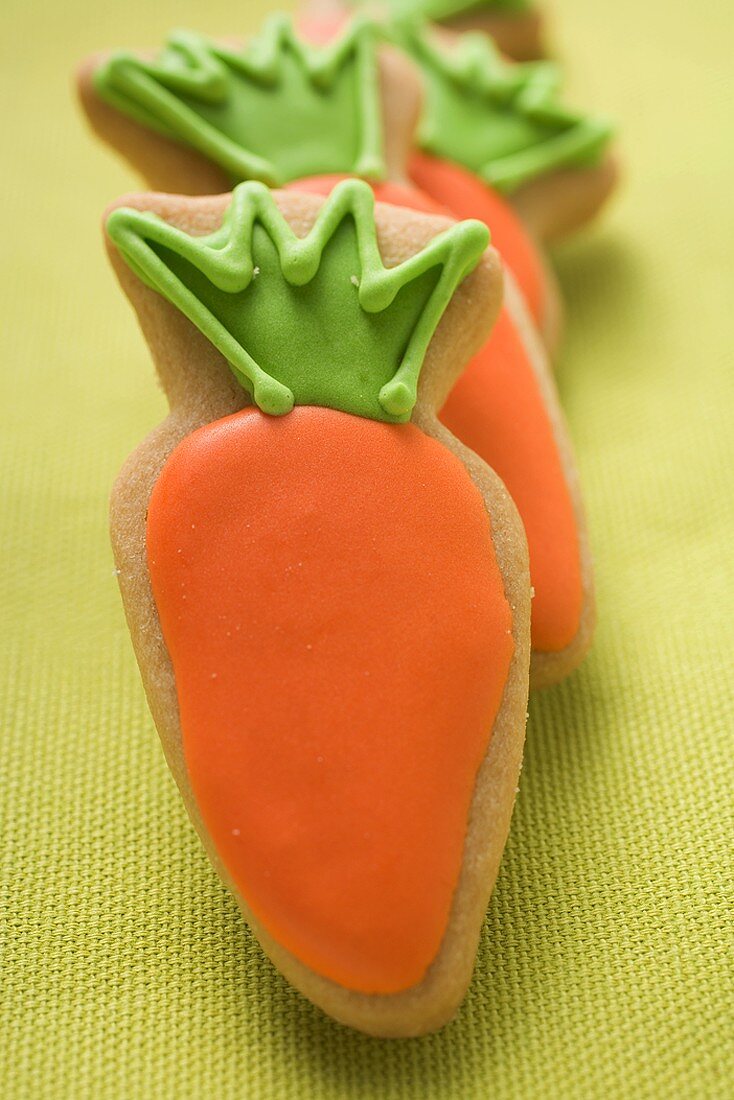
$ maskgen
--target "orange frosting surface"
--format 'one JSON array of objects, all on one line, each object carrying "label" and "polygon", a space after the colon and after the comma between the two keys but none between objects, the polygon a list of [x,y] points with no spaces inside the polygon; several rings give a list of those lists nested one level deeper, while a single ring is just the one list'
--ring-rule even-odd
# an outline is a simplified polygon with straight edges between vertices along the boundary
[{"label": "orange frosting surface", "polygon": [[[532,609],[532,645],[536,651],[559,652],[572,642],[578,630],[583,606],[583,588],[578,531],[573,503],[545,402],[522,339],[504,307],[488,340],[459,379],[439,416],[452,433],[494,468],[505,483],[522,517],[528,541],[531,577],[535,592]],[[389,182],[373,186],[378,200],[430,213],[449,213],[435,199],[412,187]],[[327,195],[342,176],[321,176],[297,182],[292,187]],[[481,194],[492,195],[481,183]],[[477,216],[467,209],[461,216]]]},{"label": "orange frosting surface", "polygon": [[251,408],[204,427],[184,439],[169,457],[150,498],[147,533],[148,561],[154,596],[176,679],[186,765],[204,824],[239,893],[273,938],[314,971],[352,989],[370,993],[398,992],[419,983],[440,948],[460,870],[474,784],[499,709],[513,653],[512,624],[483,499],[458,458],[412,424],[390,425],[323,408],[297,407],[289,415],[273,419]]},{"label": "orange frosting surface", "polygon": [[464,168],[415,150],[411,157],[408,170],[411,178],[418,188],[449,209],[457,219],[478,218],[490,227],[492,242],[513,274],[522,291],[534,320],[542,329],[545,309],[545,278],[542,264],[537,248],[520,220],[506,199]]},{"label": "orange frosting surface", "polygon": [[522,517],[528,542],[531,578],[535,591],[532,607],[532,643],[535,650],[559,652],[572,642],[579,628],[583,599],[583,592],[577,524],[573,504],[552,427],[539,386],[520,337],[507,310],[503,309],[488,341],[459,378],[441,412],[440,418],[453,434],[483,458],[503,479]]},{"label": "orange frosting surface", "polygon": [[[451,210],[411,184],[403,184],[392,181],[370,182],[377,201],[398,206],[428,214],[438,214],[456,219]],[[343,174],[327,174],[300,179],[286,184],[284,189],[328,196],[337,184],[348,177]]]}]

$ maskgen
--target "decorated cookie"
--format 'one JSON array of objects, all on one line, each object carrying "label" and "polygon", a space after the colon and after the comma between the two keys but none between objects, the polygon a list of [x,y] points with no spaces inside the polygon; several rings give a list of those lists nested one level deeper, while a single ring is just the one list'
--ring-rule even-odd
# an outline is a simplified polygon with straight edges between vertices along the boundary
[{"label": "decorated cookie", "polygon": [[533,0],[384,0],[380,3],[373,0],[313,0],[308,9],[313,18],[336,18],[340,12],[364,9],[385,14],[392,17],[413,17],[437,23],[456,31],[480,31],[490,36],[505,55],[520,61],[536,59],[543,55],[542,20]]},{"label": "decorated cookie", "polygon": [[[243,44],[221,44],[189,30],[171,33],[162,51],[149,56],[121,51],[92,57],[81,67],[79,85],[83,106],[94,129],[145,174],[161,183],[183,175],[181,162],[190,178],[192,152],[204,168],[190,185],[207,194],[250,178],[275,186],[317,172],[342,171],[373,180],[403,173],[419,106],[420,91],[406,74],[407,64],[395,51],[381,44],[377,25],[360,17],[346,24],[329,42],[314,45],[295,32],[288,15],[273,15],[266,21],[260,34]],[[390,106],[389,133],[383,117]]]},{"label": "decorated cookie", "polygon": [[[501,475],[519,506],[527,530],[534,590],[532,684],[540,687],[560,679],[577,666],[589,647],[593,630],[593,584],[585,525],[573,459],[546,356],[538,341],[520,296],[513,290],[508,295],[499,321],[446,405],[443,416],[457,434]],[[558,307],[538,254],[508,202],[464,169],[417,154],[412,166],[416,179],[425,172],[433,195],[424,194],[404,178],[411,133],[408,120],[419,114],[420,92],[413,70],[388,50],[379,52],[369,23],[351,29],[349,43],[359,42],[361,75],[375,98],[372,107],[365,107],[365,96],[355,96],[343,109],[348,118],[332,115],[329,122],[342,152],[344,173],[297,180],[292,186],[324,195],[353,167],[355,144],[338,137],[355,131],[353,112],[382,117],[382,145],[372,145],[371,162],[378,176],[390,175],[391,182],[374,183],[380,200],[428,212],[480,218],[490,226],[492,238],[519,283],[531,312],[550,339],[558,324]],[[170,149],[162,137],[160,158],[154,146],[134,143],[136,131],[146,138],[150,131],[133,125],[121,144],[152,185],[159,185],[158,160],[165,160],[168,185],[178,192],[189,192],[198,178],[199,160],[185,149],[176,152],[175,166],[165,158]],[[304,47],[281,22],[276,22],[251,56],[273,58],[273,41],[279,41],[291,60],[306,56],[311,72],[327,67],[318,49]],[[120,116],[97,99],[93,89],[103,81],[99,75],[116,71],[115,56],[84,68],[83,86],[97,128],[112,133]],[[258,156],[268,161],[270,175],[285,176],[288,160],[305,154],[289,146],[282,156],[274,126],[269,144],[262,137],[255,149],[243,147],[241,161]],[[320,163],[333,164],[334,152],[323,153],[311,133],[323,138],[316,109],[304,126],[309,169]],[[238,69],[237,80],[231,75],[233,101],[222,104],[228,114],[234,113],[241,92],[245,104],[250,88]],[[122,54],[129,87],[130,72],[149,74],[149,64]],[[162,101],[147,93],[148,110],[156,103],[157,120],[172,112],[165,88]],[[275,115],[292,107],[282,105],[278,82],[268,85]],[[325,57],[339,55],[348,65],[349,51],[331,44]],[[185,116],[185,129],[191,134],[195,116],[193,110]],[[159,61],[161,71],[175,69],[174,60]],[[191,76],[191,86],[197,84],[200,63]],[[228,184],[222,177],[215,189],[220,190]],[[390,154],[380,157],[383,146]]]},{"label": "decorated cookie", "polygon": [[506,196],[537,240],[548,241],[563,237],[589,221],[606,201],[616,182],[616,165],[608,152],[613,129],[606,119],[584,115],[563,106],[558,99],[560,69],[552,62],[517,64],[504,61],[489,37],[475,33],[458,35],[435,31],[425,24],[398,21],[392,28],[393,37],[419,66],[424,81],[425,95],[417,141],[424,155],[410,172],[430,192],[431,158],[439,158],[438,174],[445,175],[448,163],[468,170],[492,191]]},{"label": "decorated cookie", "polygon": [[335,1018],[377,1036],[416,1035],[435,1029],[452,1016],[468,985],[482,921],[507,833],[521,760],[528,686],[530,593],[525,540],[516,510],[498,477],[439,424],[435,414],[468,357],[480,346],[500,304],[501,272],[484,227],[377,205],[366,182],[350,180],[323,199],[247,183],[216,199],[139,194],[110,212],[106,222],[111,260],[138,316],[170,403],[170,415],[127,461],[113,492],[111,529],[123,600],[148,699],[171,767],[204,846],[271,959],[294,985]]}]

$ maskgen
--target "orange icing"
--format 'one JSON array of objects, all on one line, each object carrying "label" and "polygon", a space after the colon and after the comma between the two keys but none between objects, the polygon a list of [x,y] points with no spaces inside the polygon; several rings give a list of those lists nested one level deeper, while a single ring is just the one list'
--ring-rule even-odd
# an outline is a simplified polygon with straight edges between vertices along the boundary
[{"label": "orange icing", "polygon": [[539,328],[543,328],[545,305],[545,279],[542,262],[537,249],[524,226],[506,199],[464,168],[417,151],[410,156],[409,175],[416,186],[452,212],[457,219],[477,218],[485,222],[491,230],[492,242],[513,274],[523,293],[531,313]]},{"label": "orange icing", "polygon": [[522,517],[528,541],[531,577],[535,592],[532,608],[532,643],[535,650],[557,652],[571,644],[578,630],[583,602],[583,591],[577,525],[572,501],[550,419],[527,353],[507,309],[503,309],[489,341],[475,356],[457,382],[441,412],[440,418],[453,434],[483,458],[501,476]]},{"label": "orange icing", "polygon": [[[529,546],[531,577],[535,592],[532,611],[532,645],[536,651],[559,652],[572,642],[578,630],[584,601],[579,542],[574,507],[546,405],[523,341],[505,307],[488,340],[461,376],[439,416],[453,434],[493,467],[505,483],[523,519]],[[448,213],[436,200],[411,187],[390,182],[373,186],[378,200],[427,212]],[[292,187],[327,195],[342,176],[324,176],[298,182]]]},{"label": "orange icing", "polygon": [[314,971],[353,990],[387,994],[418,984],[440,948],[458,878],[475,782],[501,702],[513,654],[512,624],[483,498],[456,456],[411,424],[392,425],[306,405],[276,419],[251,408],[197,430],[174,449],[151,493],[146,542],[153,592],[176,680],[186,765],[202,820],[237,890],[273,938]]},{"label": "orange icing", "polygon": [[[450,209],[442,205],[431,196],[410,183],[403,184],[392,181],[376,182],[369,181],[377,201],[406,208],[428,214],[437,214],[457,220]],[[326,174],[318,176],[308,177],[285,184],[285,189],[327,196],[339,182],[349,177],[343,174]]]}]

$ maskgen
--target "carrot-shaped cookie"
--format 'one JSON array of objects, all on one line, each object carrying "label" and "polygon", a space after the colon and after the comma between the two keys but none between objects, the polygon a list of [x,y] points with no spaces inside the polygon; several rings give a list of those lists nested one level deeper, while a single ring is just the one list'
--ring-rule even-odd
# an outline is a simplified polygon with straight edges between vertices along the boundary
[{"label": "carrot-shaped cookie", "polygon": [[448,165],[456,165],[473,173],[494,193],[506,196],[538,241],[554,241],[574,231],[594,217],[616,185],[617,167],[608,150],[613,130],[608,120],[568,109],[559,102],[560,69],[552,62],[516,64],[504,61],[490,39],[479,33],[457,35],[435,31],[425,24],[406,21],[395,23],[390,33],[422,71],[426,96],[417,138],[424,155],[418,160],[414,175],[422,188],[432,193],[430,159],[438,158],[439,188],[446,190]]},{"label": "carrot-shaped cookie", "polygon": [[[520,505],[529,541],[532,580],[534,587],[532,684],[537,687],[554,682],[575,668],[589,647],[593,626],[593,587],[586,532],[573,459],[549,367],[518,294],[510,293],[495,327],[445,408],[446,420],[485,461],[498,471]],[[336,72],[301,118],[303,148],[282,150],[277,122],[280,112],[291,113],[292,77],[267,83],[268,117],[275,122],[253,151],[245,142],[252,133],[241,123],[227,138],[242,141],[242,161],[255,155],[268,162],[270,174],[285,175],[295,156],[312,170],[341,161],[345,173],[354,166],[356,144],[347,136],[359,132],[353,113],[382,118],[382,144],[372,144],[371,164],[392,182],[374,183],[380,200],[425,211],[463,215],[468,208],[488,223],[503,256],[549,327],[556,310],[519,220],[507,203],[468,172],[432,160],[431,183],[442,204],[404,181],[406,159],[412,136],[409,120],[418,116],[420,95],[413,71],[398,57],[378,45],[369,23],[350,28],[348,42],[359,45],[359,76],[374,98],[367,107],[363,90],[329,117],[329,127],[318,127],[320,105],[349,73],[353,54],[332,42],[326,53],[305,46],[281,21],[270,24],[264,41],[248,56],[273,58],[275,31],[288,65],[306,66],[299,52],[304,49],[308,72],[326,70],[329,57],[341,56],[344,72],[338,80]],[[124,125],[132,125],[121,145],[153,185],[160,184],[159,162],[165,163],[168,183],[178,191],[194,190],[200,164],[191,151],[177,147],[174,175],[166,138],[160,138],[160,156],[144,142],[135,145],[134,133],[149,134],[122,117]],[[98,130],[114,135],[119,116],[94,98],[94,88],[118,65],[114,57],[84,68],[83,86]],[[250,80],[238,69],[220,106],[223,112],[245,118]],[[339,176],[297,180],[293,186],[328,195]],[[121,55],[128,85],[132,75],[151,77],[147,62]],[[161,100],[147,93],[148,109],[155,102],[158,120],[173,108],[166,89]],[[194,65],[186,104],[200,82],[201,65]],[[327,130],[336,143],[324,153],[321,146]],[[186,126],[193,126],[194,110],[189,104]],[[170,57],[160,71],[177,68]]]},{"label": "carrot-shaped cookie", "polygon": [[[409,64],[383,42],[377,24],[360,17],[348,23],[328,42],[314,47],[294,30],[290,17],[280,14],[267,18],[259,34],[242,43],[215,41],[189,30],[171,32],[162,50],[148,54],[119,51],[91,56],[79,71],[79,94],[89,122],[102,139],[117,148],[148,179],[172,187],[180,176],[188,176],[190,193],[212,194],[242,180],[256,179],[273,186],[317,172],[340,171],[371,179],[402,173],[419,106],[418,92],[406,74]],[[200,172],[192,171],[195,159]],[[390,125],[384,123],[389,109]]]},{"label": "carrot-shaped cookie", "polygon": [[467,357],[480,345],[500,303],[501,274],[484,227],[374,205],[368,184],[347,180],[327,200],[243,183],[229,196],[201,200],[146,194],[129,199],[106,218],[111,259],[138,315],[171,405],[169,417],[128,460],[113,493],[111,527],[122,595],[148,698],[172,770],[203,842],[268,954],[291,982],[337,1019],[376,1035],[415,1035],[440,1027],[454,1012],[470,979],[479,933],[509,825],[522,752],[528,682],[530,591],[524,535],[512,502],[497,476],[439,425],[435,414]]}]

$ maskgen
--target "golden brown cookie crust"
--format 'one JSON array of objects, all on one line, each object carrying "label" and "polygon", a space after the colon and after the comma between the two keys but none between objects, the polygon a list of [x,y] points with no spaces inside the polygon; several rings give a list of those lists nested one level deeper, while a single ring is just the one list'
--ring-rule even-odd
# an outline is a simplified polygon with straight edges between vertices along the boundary
[{"label": "golden brown cookie crust", "polygon": [[611,152],[599,164],[592,167],[560,169],[524,184],[510,196],[510,202],[537,240],[545,244],[557,242],[578,231],[596,218],[615,190],[620,180],[619,161]]},{"label": "golden brown cookie crust", "polygon": [[[514,506],[498,477],[439,424],[435,415],[464,363],[482,342],[500,306],[502,278],[498,256],[489,248],[476,270],[459,286],[431,342],[425,359],[413,422],[459,456],[483,496],[491,521],[496,556],[513,616],[514,655],[503,698],[476,782],[465,844],[464,859],[447,929],[439,953],[420,984],[401,994],[373,996],[352,992],[314,973],[272,939],[233,890],[243,912],[269,956],[294,986],[336,1019],[378,1037],[411,1036],[432,1032],[450,1019],[464,995],[472,973],[481,926],[507,836],[521,763],[528,692],[530,594],[526,541]],[[175,682],[151,590],[145,550],[145,518],[151,491],[168,456],[180,440],[198,427],[240,409],[247,401],[222,357],[182,314],[135,277],[108,239],[109,253],[118,278],[136,310],[172,411],[129,458],[115,483],[111,504],[111,533],[123,602],[150,707],[168,760],[193,822],[220,876],[233,888],[202,823],[191,790],[183,755]],[[412,255],[451,223],[444,220],[377,204],[378,244],[387,267]],[[153,194],[127,196],[115,204],[150,210],[188,233],[203,234],[218,226],[230,197],[198,198]],[[293,192],[275,192],[276,203],[299,236],[309,230],[323,201],[317,197]]]}]

